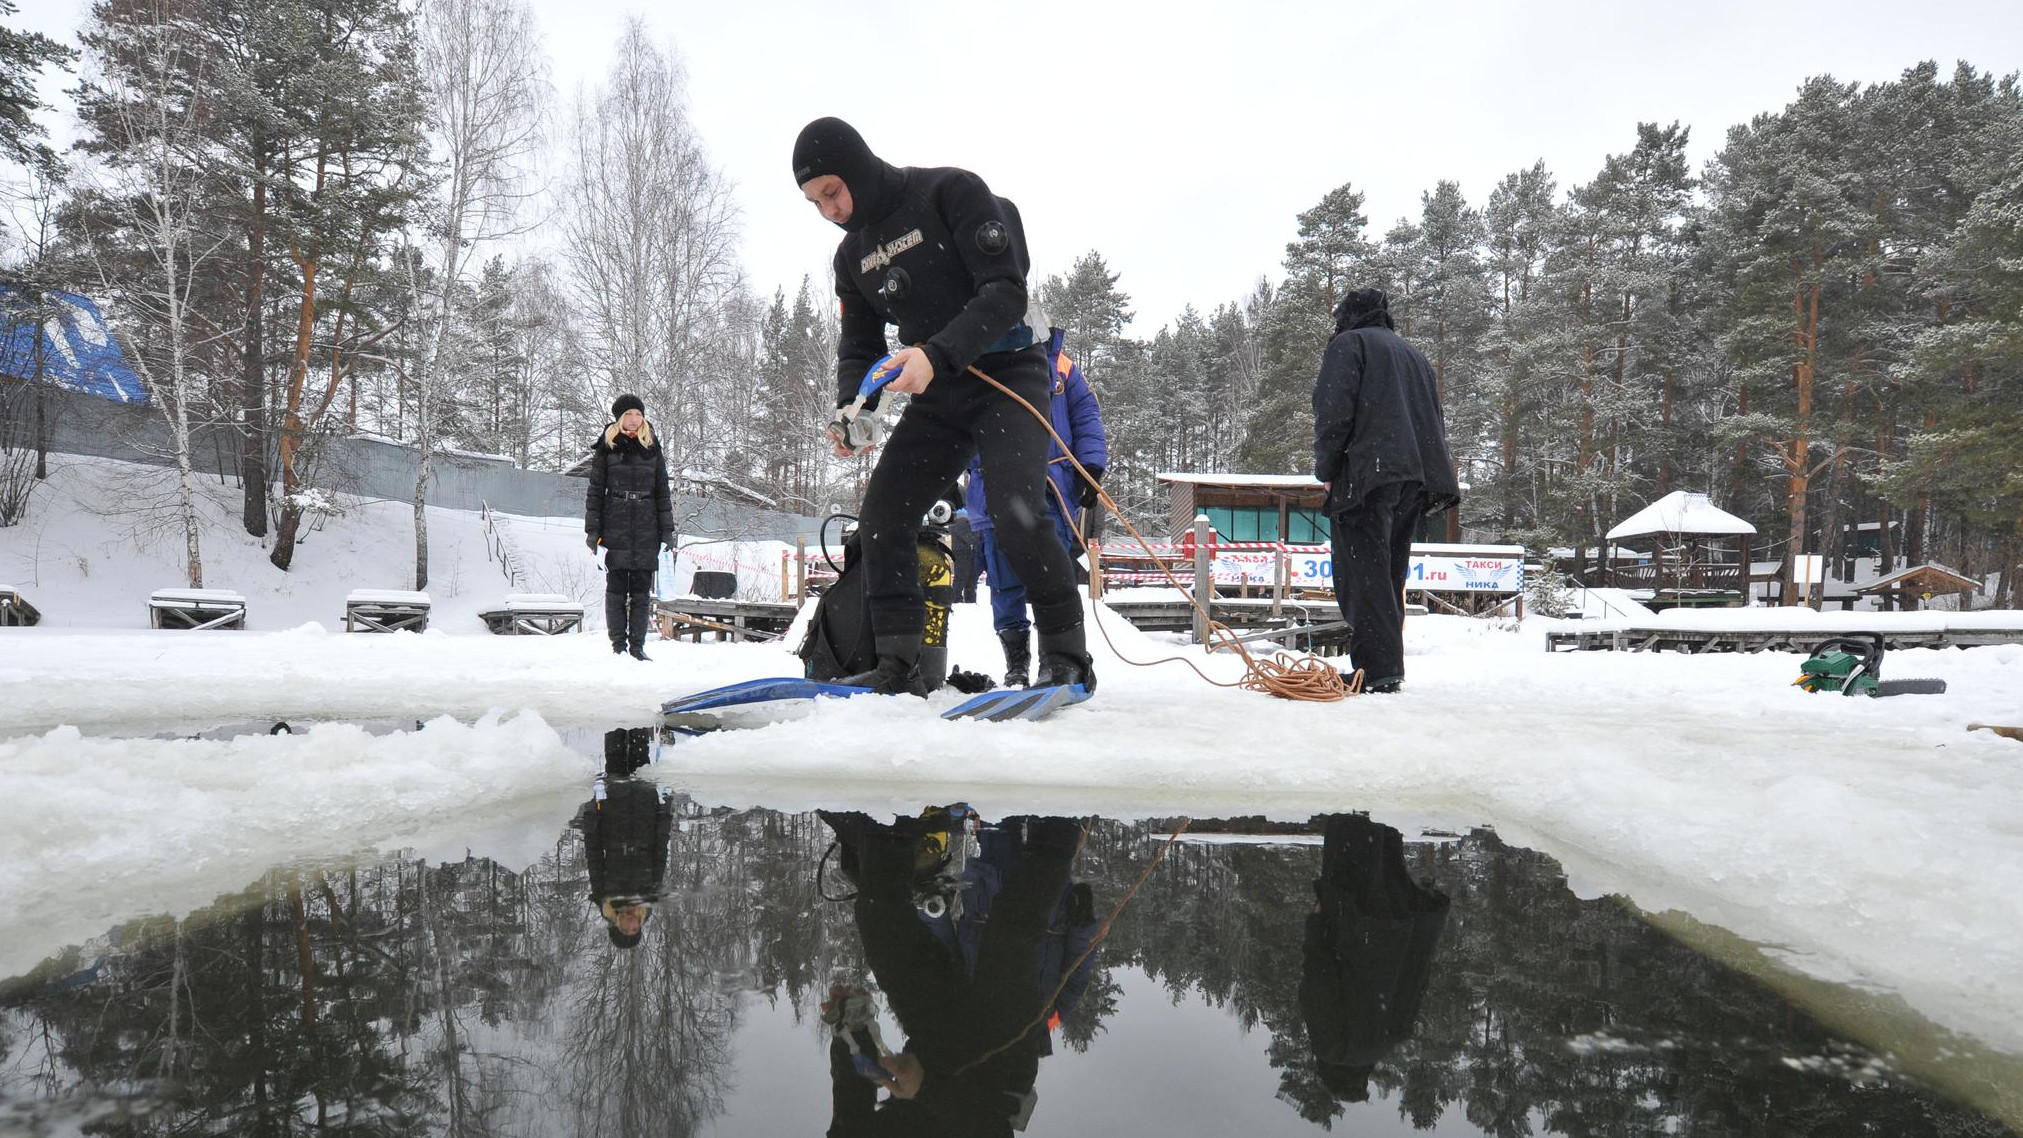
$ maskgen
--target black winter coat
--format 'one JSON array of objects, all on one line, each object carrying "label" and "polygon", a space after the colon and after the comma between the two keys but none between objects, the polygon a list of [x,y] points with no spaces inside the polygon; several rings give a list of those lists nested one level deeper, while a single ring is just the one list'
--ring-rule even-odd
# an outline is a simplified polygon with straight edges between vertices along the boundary
[{"label": "black winter coat", "polygon": [[673,806],[655,783],[630,779],[607,780],[603,794],[582,806],[577,823],[584,836],[591,900],[598,903],[610,898],[658,899],[662,892],[674,822]]},{"label": "black winter coat", "polygon": [[932,362],[936,381],[945,381],[991,350],[1011,350],[1024,344],[1000,345],[1001,338],[1023,323],[1027,307],[1026,278],[1029,262],[1021,221],[1014,205],[994,195],[978,175],[956,168],[904,168],[889,211],[846,236],[838,248],[833,265],[841,315],[837,385],[839,406],[850,402],[869,367],[886,352],[886,324],[897,324],[900,343],[919,344]]},{"label": "black winter coat", "polygon": [[1459,503],[1459,488],[1447,445],[1444,421],[1432,368],[1422,353],[1389,328],[1371,325],[1344,330],[1329,342],[1312,394],[1315,423],[1314,477],[1332,484],[1325,508],[1331,517],[1357,510],[1372,487],[1396,483],[1418,483],[1423,487],[1420,504],[1426,513],[1439,513]]},{"label": "black winter coat", "polygon": [[664,540],[672,543],[674,527],[671,494],[664,452],[657,441],[650,446],[619,432],[614,421],[593,446],[585,508],[585,533],[600,538],[608,551],[606,568],[652,572],[658,565],[658,545]]}]

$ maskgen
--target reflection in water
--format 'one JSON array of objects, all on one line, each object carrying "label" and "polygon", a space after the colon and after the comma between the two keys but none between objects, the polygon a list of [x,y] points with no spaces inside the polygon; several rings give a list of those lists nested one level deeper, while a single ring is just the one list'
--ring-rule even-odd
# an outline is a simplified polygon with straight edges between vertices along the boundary
[{"label": "reflection in water", "polygon": [[610,942],[621,949],[638,946],[643,928],[661,894],[673,823],[672,791],[632,777],[650,758],[651,733],[650,729],[614,729],[605,735],[605,772],[594,784],[591,801],[585,802],[574,824],[583,834],[591,901],[607,923]]},{"label": "reflection in water", "polygon": [[[1062,1003],[1072,1010],[1095,964],[1089,950],[1095,931],[1088,886],[1070,882],[1070,867],[1083,833],[1079,823],[1060,817],[1016,818],[985,827],[966,808],[953,806],[884,826],[861,814],[822,814],[837,836],[841,870],[856,886],[852,913],[869,966],[907,1038],[903,1049],[871,1071],[852,1061],[867,1050],[840,1031],[831,1045],[832,1135],[927,1133],[1006,1134],[1025,1127],[1037,1101],[1035,1082],[1040,1059],[1051,1051],[1047,1021]],[[866,992],[853,984],[833,987],[824,1013],[861,1005]],[[874,1111],[874,1082],[893,1096]]]},{"label": "reflection in water", "polygon": [[563,1011],[566,1064],[555,1096],[571,1104],[568,1132],[589,1135],[692,1134],[721,1110],[732,1036],[736,1025],[735,1000],[712,984],[706,929],[677,911],[643,952],[644,928],[663,892],[676,813],[673,792],[633,775],[649,761],[653,735],[649,729],[615,729],[605,735],[605,770],[573,823],[581,830],[590,901],[604,922],[613,953],[591,954],[575,986],[577,998]]},{"label": "reflection in water", "polygon": [[[1068,1105],[1093,1086],[1143,1133],[1195,1133],[1189,1095],[1217,1088],[1175,1086],[1156,1049],[1119,1056],[1143,976],[1200,1012],[1182,1023],[1189,1040],[1240,1038],[1242,1063],[1269,1066],[1254,1133],[1393,1132],[1405,1126],[1497,1135],[1786,1134],[2005,1135],[2005,1127],[1902,1076],[1883,1058],[1896,1038],[1842,1039],[1760,982],[1680,945],[1611,899],[1574,897],[1553,861],[1482,831],[1430,840],[1342,814],[1299,826],[1246,821],[1180,844],[1148,874],[1166,827],[1016,818],[974,828],[953,813],[881,826],[862,816],[709,811],[635,776],[633,741],[618,737],[602,785],[534,866],[397,859],[286,868],[184,920],[136,920],[0,986],[0,1131],[47,1132],[61,1104],[88,1103],[101,1134],[685,1135],[717,1131],[817,1134],[833,1121],[877,1126],[965,1102],[963,1128],[1004,1132],[1038,1094],[1029,1132],[1075,1134],[1089,1127]],[[920,1063],[916,1097],[879,1107],[876,1085],[835,1062],[821,1014],[832,980],[875,992],[899,1023],[886,1040]],[[2023,1118],[2021,1064],[1950,1038],[1953,1085],[1998,1118]],[[839,847],[829,895],[856,894],[847,904],[825,900],[817,869],[832,841]],[[1141,878],[1089,964],[1073,962]],[[652,906],[633,936],[602,910]]]},{"label": "reflection in water", "polygon": [[1334,1096],[1349,1103],[1369,1100],[1368,1080],[1379,1060],[1410,1035],[1430,979],[1435,949],[1450,906],[1447,896],[1413,882],[1404,862],[1401,832],[1360,815],[1329,815],[1325,820],[1321,873],[1314,881],[1315,905],[1306,919],[1299,1004],[1320,1079]]}]

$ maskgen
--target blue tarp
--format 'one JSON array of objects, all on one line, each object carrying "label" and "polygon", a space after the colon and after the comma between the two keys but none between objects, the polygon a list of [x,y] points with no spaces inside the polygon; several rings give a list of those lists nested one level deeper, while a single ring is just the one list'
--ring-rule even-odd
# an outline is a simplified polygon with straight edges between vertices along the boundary
[{"label": "blue tarp", "polygon": [[30,295],[13,286],[0,287],[0,376],[29,382],[36,378],[36,353],[38,337],[41,349],[41,379],[60,387],[122,403],[146,405],[150,399],[140,379],[126,363],[118,342],[111,334],[96,304],[87,296],[51,290],[42,314],[47,317],[38,329],[35,323],[38,307]]}]

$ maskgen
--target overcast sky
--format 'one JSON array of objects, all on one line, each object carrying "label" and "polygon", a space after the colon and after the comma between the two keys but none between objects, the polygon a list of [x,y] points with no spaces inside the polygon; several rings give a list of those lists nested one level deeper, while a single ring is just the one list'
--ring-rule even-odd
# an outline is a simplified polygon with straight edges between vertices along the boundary
[{"label": "overcast sky", "polygon": [[[615,0],[532,0],[553,62],[560,133],[579,85],[600,83],[627,15],[637,12],[686,65],[693,118],[718,166],[736,183],[748,278],[761,294],[824,272],[839,233],[801,200],[790,173],[791,142],[805,121],[831,113],[853,122],[879,154],[895,164],[967,166],[1021,207],[1038,276],[1065,272],[1077,256],[1097,249],[1132,300],[1135,334],[1149,336],[1190,303],[1204,311],[1245,294],[1260,274],[1276,278],[1298,214],[1345,181],[1365,193],[1374,236],[1419,209],[1420,193],[1453,178],[1478,208],[1500,177],[1542,158],[1565,192],[1633,143],[1638,120],[1686,123],[1696,167],[1717,151],[1728,126],[1782,107],[1808,75],[1884,82],[1924,58],[2006,74],[2023,69],[2023,1],[1781,3],[1763,0],[1646,3],[1566,0],[1367,5],[1318,3],[1062,2],[723,0],[646,5]],[[15,23],[70,39],[86,5],[80,0],[24,0]]]}]

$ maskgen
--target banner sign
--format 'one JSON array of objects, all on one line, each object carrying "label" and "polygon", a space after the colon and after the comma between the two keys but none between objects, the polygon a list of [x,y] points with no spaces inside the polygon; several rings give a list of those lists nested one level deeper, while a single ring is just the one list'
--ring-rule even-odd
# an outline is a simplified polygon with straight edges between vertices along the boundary
[{"label": "banner sign", "polygon": [[[1410,556],[1406,588],[1437,592],[1482,592],[1511,594],[1523,592],[1523,560],[1521,554],[1467,553],[1423,553],[1415,551]],[[1276,584],[1280,554],[1269,549],[1235,549],[1219,546],[1211,563],[1212,580],[1218,586],[1243,586],[1268,590]],[[1297,589],[1333,589],[1333,558],[1327,546],[1288,546],[1285,552],[1288,586]],[[1165,582],[1157,573],[1111,574],[1113,579],[1149,584]],[[1191,565],[1182,559],[1175,569],[1184,581],[1192,581]],[[1191,550],[1173,547],[1176,559],[1191,558]]]},{"label": "banner sign", "polygon": [[[1517,593],[1523,590],[1523,560],[1518,556],[1426,554],[1415,552],[1410,555],[1406,581],[1407,589],[1441,592],[1474,592]],[[1316,555],[1293,555],[1289,583],[1296,587],[1333,589],[1333,564],[1330,554],[1323,553]]]}]

